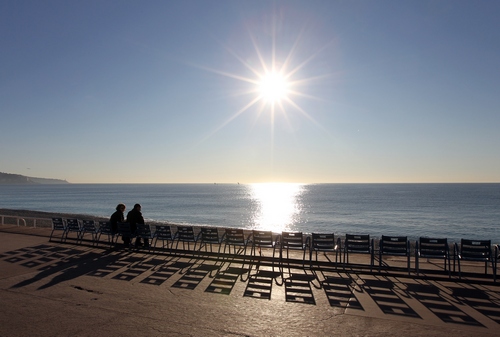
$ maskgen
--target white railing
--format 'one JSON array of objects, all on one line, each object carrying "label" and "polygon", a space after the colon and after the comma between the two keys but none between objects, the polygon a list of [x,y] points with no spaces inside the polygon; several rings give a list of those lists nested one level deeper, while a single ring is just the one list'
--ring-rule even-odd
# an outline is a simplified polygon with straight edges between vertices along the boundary
[{"label": "white railing", "polygon": [[[9,215],[0,215],[0,224],[2,225],[13,225],[13,221],[18,226],[28,226],[28,222],[32,227],[36,228],[37,226],[37,220],[45,222],[49,222],[52,220],[50,219],[41,218],[29,217],[24,217]],[[6,224],[5,221],[7,219],[11,220]]]}]

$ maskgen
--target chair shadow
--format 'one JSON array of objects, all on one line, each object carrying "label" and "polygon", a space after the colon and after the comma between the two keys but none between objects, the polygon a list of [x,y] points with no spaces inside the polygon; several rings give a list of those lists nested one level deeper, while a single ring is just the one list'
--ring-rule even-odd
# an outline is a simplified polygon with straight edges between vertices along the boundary
[{"label": "chair shadow", "polygon": [[385,314],[418,318],[421,318],[401,297],[396,291],[394,282],[388,279],[360,279],[364,282],[360,286],[363,291],[368,294],[381,310]]},{"label": "chair shadow", "polygon": [[278,277],[281,277],[281,273],[277,271],[259,269],[253,274],[249,275],[247,285],[243,296],[248,297],[271,300],[272,288],[273,284]]},{"label": "chair shadow", "polygon": [[214,278],[210,284],[204,292],[209,292],[227,295],[229,295],[237,281],[249,272],[249,268],[239,267],[231,267],[230,265],[224,270],[217,269],[218,271]]},{"label": "chair shadow", "polygon": [[356,297],[353,290],[356,285],[355,280],[350,277],[332,276],[325,276],[321,284],[330,305],[330,306],[335,307],[355,309],[364,311],[364,308]]},{"label": "chair shadow", "polygon": [[455,299],[464,304],[474,309],[483,315],[500,324],[500,303],[499,299],[491,296],[488,291],[474,287],[474,288],[463,288],[447,287],[452,291],[452,295]]},{"label": "chair shadow", "polygon": [[290,273],[288,277],[284,279],[285,291],[285,298],[287,302],[293,302],[306,304],[317,305],[312,290],[311,283],[316,279],[316,275],[310,274],[294,273]]},{"label": "chair shadow", "polygon": [[199,285],[206,276],[210,274],[214,271],[219,269],[221,265],[206,264],[200,263],[202,264],[192,264],[189,266],[187,271],[183,274],[181,278],[176,281],[171,287],[193,290]]},{"label": "chair shadow", "polygon": [[412,284],[406,284],[406,291],[408,295],[417,300],[436,316],[444,322],[449,323],[460,324],[474,326],[483,326],[482,324],[458,308],[446,299],[441,292],[443,291],[436,286],[431,284]]}]

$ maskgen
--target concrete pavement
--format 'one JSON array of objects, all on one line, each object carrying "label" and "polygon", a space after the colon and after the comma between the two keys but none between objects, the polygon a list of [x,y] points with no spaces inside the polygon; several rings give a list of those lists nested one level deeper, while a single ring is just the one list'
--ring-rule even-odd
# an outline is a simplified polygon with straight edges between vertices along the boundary
[{"label": "concrete pavement", "polygon": [[[315,281],[301,276],[284,281],[267,272],[249,279],[245,270],[248,266],[230,262],[218,263],[209,259],[196,259],[191,256],[172,256],[123,250],[113,250],[69,243],[48,242],[49,229],[2,225],[0,229],[0,298],[0,336],[251,336],[487,336],[500,335],[500,287],[486,279],[460,280],[456,277],[421,278],[414,275],[377,273],[360,270],[318,270]],[[311,275],[309,271],[294,270],[294,275]]]}]

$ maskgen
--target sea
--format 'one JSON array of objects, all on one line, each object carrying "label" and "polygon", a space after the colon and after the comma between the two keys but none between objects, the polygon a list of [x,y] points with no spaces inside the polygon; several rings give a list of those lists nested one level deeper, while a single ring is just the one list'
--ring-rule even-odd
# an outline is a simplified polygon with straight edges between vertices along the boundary
[{"label": "sea", "polygon": [[290,231],[333,233],[342,236],[346,234],[369,234],[376,238],[385,235],[408,236],[412,241],[421,236],[434,237],[445,237],[454,242],[459,242],[461,238],[474,239],[491,239],[493,243],[500,243],[500,183],[436,184],[319,184],[263,183],[259,184],[75,184],[53,185],[0,185],[0,208],[44,211],[49,212],[85,214],[89,217],[110,217],[118,203],[126,204],[128,212],[135,203],[140,203],[146,221],[164,223],[270,230],[275,232]]}]

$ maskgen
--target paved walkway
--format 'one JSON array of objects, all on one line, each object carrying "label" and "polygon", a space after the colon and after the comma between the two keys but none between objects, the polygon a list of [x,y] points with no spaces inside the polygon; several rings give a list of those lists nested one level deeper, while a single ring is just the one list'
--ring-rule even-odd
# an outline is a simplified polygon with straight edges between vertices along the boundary
[{"label": "paved walkway", "polygon": [[[402,274],[398,276],[357,271],[339,272],[332,270],[318,273],[318,280],[311,281],[304,276],[283,282],[279,277],[276,281],[268,271],[250,279],[245,271],[248,266],[226,262],[222,264],[206,259],[195,259],[188,257],[159,255],[49,242],[47,229],[37,229],[0,225],[0,336],[298,336],[500,336],[500,286],[489,282],[472,282],[444,277],[430,280]],[[309,272],[296,271],[303,275]]]}]

